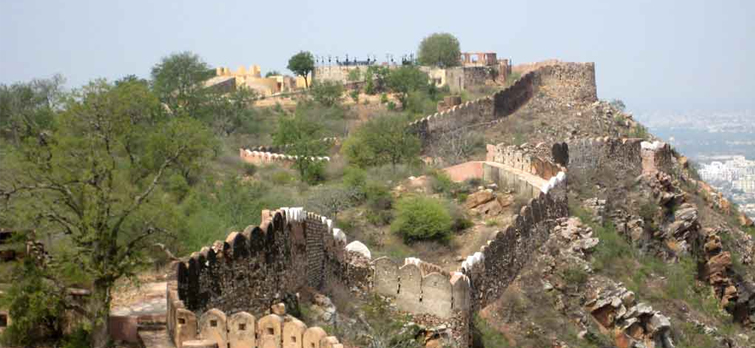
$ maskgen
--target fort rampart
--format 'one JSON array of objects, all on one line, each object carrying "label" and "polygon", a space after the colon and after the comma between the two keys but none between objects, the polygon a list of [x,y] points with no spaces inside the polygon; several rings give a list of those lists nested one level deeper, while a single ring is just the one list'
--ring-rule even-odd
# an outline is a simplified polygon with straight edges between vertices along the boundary
[{"label": "fort rampart", "polygon": [[553,145],[552,156],[554,162],[567,166],[570,173],[578,173],[588,170],[594,170],[600,168],[609,168],[620,173],[634,177],[644,174],[651,174],[657,171],[669,172],[673,164],[672,160],[673,156],[671,148],[667,144],[657,141],[652,143],[635,138],[624,138],[622,139],[606,137],[602,138],[590,138],[571,141]]},{"label": "fort rampart", "polygon": [[[235,328],[230,325],[225,329],[226,313],[232,318],[238,317],[237,313],[251,313],[259,315],[266,312],[273,305],[284,301],[304,287],[320,289],[330,281],[367,290],[372,273],[369,263],[371,256],[369,249],[357,240],[346,245],[346,235],[339,228],[334,228],[331,220],[319,215],[305,211],[301,208],[282,208],[275,211],[262,211],[262,223],[258,226],[249,226],[242,232],[231,232],[224,241],[217,241],[212,245],[192,254],[187,262],[177,263],[175,289],[170,289],[168,298],[169,314],[168,326],[177,342],[190,336],[213,340],[222,345],[220,332],[227,331],[229,337]],[[176,329],[183,322],[196,322],[196,318],[200,318],[200,336],[193,336],[194,328]],[[213,334],[206,333],[203,317],[210,315],[220,328],[210,330]],[[268,346],[259,341],[257,347]],[[283,327],[283,320],[274,319]],[[258,334],[257,340],[265,338]]]},{"label": "fort rampart", "polygon": [[595,82],[595,72],[593,63],[560,63],[544,65],[525,74],[511,86],[490,96],[467,102],[448,110],[427,116],[410,124],[410,131],[418,135],[426,147],[437,140],[442,133],[464,130],[473,127],[488,124],[509,116],[529,101],[539,90],[543,85],[547,85],[547,92],[557,95],[567,102],[576,104],[591,103],[597,100],[597,92]]},{"label": "fort rampart", "polygon": [[[295,162],[300,157],[296,156],[270,152],[245,149],[239,149],[239,157],[245,162],[257,165],[266,165],[275,163],[285,165],[289,165]],[[310,158],[314,161],[322,161],[329,162],[330,158],[326,156],[319,156]]]}]

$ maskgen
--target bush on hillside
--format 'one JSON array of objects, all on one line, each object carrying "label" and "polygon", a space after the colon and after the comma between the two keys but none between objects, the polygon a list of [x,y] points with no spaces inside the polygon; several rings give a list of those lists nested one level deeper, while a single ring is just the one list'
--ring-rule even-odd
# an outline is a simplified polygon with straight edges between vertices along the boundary
[{"label": "bush on hillside", "polygon": [[2,343],[9,345],[28,346],[50,339],[60,339],[63,334],[64,299],[60,290],[44,276],[43,271],[37,267],[31,259],[28,259],[14,271],[12,286],[2,300],[2,306],[8,308],[12,320],[10,324],[2,334]]},{"label": "bush on hillside", "polygon": [[451,237],[453,221],[445,205],[442,201],[434,198],[418,196],[413,196],[400,199],[396,205],[396,216],[391,226],[392,232],[401,235],[406,243],[423,240],[438,240],[442,242],[447,242]]},{"label": "bush on hillside", "polygon": [[344,90],[344,86],[339,82],[329,81],[315,82],[310,89],[311,94],[313,99],[320,104],[326,107],[330,107],[339,103],[342,97]]}]

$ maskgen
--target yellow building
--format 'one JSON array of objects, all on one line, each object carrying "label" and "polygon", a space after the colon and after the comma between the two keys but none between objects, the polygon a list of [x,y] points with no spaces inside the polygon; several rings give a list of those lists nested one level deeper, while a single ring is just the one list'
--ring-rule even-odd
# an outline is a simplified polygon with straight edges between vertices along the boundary
[{"label": "yellow building", "polygon": [[297,88],[304,88],[304,82],[302,78],[300,87],[299,78],[295,79],[285,76],[279,76],[261,77],[261,68],[257,65],[251,65],[247,70],[245,66],[240,66],[235,72],[226,67],[220,67],[216,68],[216,77],[220,78],[215,80],[223,80],[222,78],[234,78],[236,87],[244,87],[254,90],[260,94],[267,96],[283,92],[288,92]]}]

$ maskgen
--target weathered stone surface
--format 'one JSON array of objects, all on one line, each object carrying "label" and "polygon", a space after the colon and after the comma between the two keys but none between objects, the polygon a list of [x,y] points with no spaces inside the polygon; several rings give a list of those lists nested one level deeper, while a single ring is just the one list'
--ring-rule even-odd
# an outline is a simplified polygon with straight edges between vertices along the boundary
[{"label": "weathered stone surface", "polygon": [[200,327],[200,338],[206,340],[213,341],[220,347],[228,347],[228,334],[227,319],[225,313],[217,309],[210,309],[201,316],[199,325]]},{"label": "weathered stone surface", "polygon": [[254,348],[255,344],[254,343],[256,338],[255,333],[256,332],[255,319],[250,313],[242,312],[232,314],[228,322],[228,348]]},{"label": "weathered stone surface", "polygon": [[464,204],[465,208],[470,209],[477,207],[483,204],[494,200],[495,196],[491,190],[487,189],[488,190],[483,190],[470,194]]}]

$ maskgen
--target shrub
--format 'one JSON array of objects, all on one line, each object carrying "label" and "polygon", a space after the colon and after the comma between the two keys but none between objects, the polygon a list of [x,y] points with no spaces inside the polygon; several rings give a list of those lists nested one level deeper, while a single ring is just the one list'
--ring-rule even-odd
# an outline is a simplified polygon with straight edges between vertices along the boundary
[{"label": "shrub", "polygon": [[636,138],[645,139],[647,138],[649,134],[647,128],[640,124],[636,124],[627,135],[630,138]]},{"label": "shrub", "polygon": [[392,111],[396,110],[396,105],[393,101],[389,101],[387,105],[387,109],[390,111]]},{"label": "shrub", "polygon": [[450,215],[452,219],[452,230],[458,232],[473,226],[475,224],[466,217],[462,209],[453,201],[449,200],[445,202],[446,208]]},{"label": "shrub", "polygon": [[359,90],[354,90],[349,93],[349,94],[353,101],[357,104],[359,103]]},{"label": "shrub", "polygon": [[253,176],[256,172],[257,171],[257,167],[254,164],[250,163],[244,163],[244,171],[245,175],[249,176]]},{"label": "shrub", "polygon": [[394,167],[400,163],[411,161],[416,158],[420,151],[421,146],[419,137],[406,131],[406,119],[402,115],[390,114],[373,118],[363,125],[349,136],[343,144],[341,151],[348,159],[350,164],[363,167],[386,164],[390,164]]},{"label": "shrub", "polygon": [[433,171],[428,174],[431,178],[431,187],[434,193],[442,194],[448,197],[452,197],[457,189],[458,189],[459,185],[452,180],[445,172],[438,170]]},{"label": "shrub", "polygon": [[376,210],[368,210],[365,216],[368,222],[376,226],[383,226],[389,224],[393,218],[392,211],[388,210],[374,211]]},{"label": "shrub", "polygon": [[375,182],[370,182],[365,185],[364,191],[366,198],[368,206],[373,210],[386,210],[391,208],[393,204],[393,197],[389,189],[385,186]]},{"label": "shrub", "polygon": [[363,169],[356,167],[350,166],[345,169],[344,174],[342,179],[343,183],[346,187],[358,190],[363,194],[365,194],[365,189],[367,177],[366,173]]},{"label": "shrub", "polygon": [[567,284],[572,284],[581,285],[585,283],[588,279],[588,275],[586,271],[579,267],[573,266],[568,268],[563,271],[563,278]]},{"label": "shrub", "polygon": [[403,198],[398,201],[396,208],[396,217],[391,225],[391,230],[395,233],[401,235],[406,243],[422,240],[439,240],[446,243],[451,237],[452,219],[444,204],[440,201],[434,198],[417,196]]},{"label": "shrub", "polygon": [[344,91],[344,87],[341,83],[332,81],[315,82],[311,87],[310,90],[312,97],[315,101],[324,106],[329,107],[338,104]]},{"label": "shrub", "polygon": [[477,314],[474,315],[472,333],[474,341],[480,343],[482,347],[509,347],[510,345],[508,339],[493,327],[492,327],[482,318]]},{"label": "shrub", "polygon": [[304,170],[302,180],[303,181],[311,185],[323,181],[325,178],[325,164],[321,161],[314,161],[309,164]]},{"label": "shrub", "polygon": [[3,344],[11,345],[28,346],[49,339],[59,339],[62,335],[62,318],[64,314],[64,300],[61,292],[48,280],[44,276],[43,271],[38,268],[32,260],[28,259],[14,271],[12,286],[2,300],[2,304],[9,309],[9,314],[13,319],[2,335]]},{"label": "shrub", "polygon": [[388,101],[388,97],[386,93],[382,93],[380,97],[380,103],[383,104],[387,104],[389,100]]},{"label": "shrub", "polygon": [[354,69],[349,71],[347,79],[351,82],[354,82],[362,80],[362,76],[361,71],[360,69]]},{"label": "shrub", "polygon": [[283,171],[275,171],[271,176],[271,181],[276,185],[285,185],[295,181],[295,179],[292,175],[287,172]]}]

